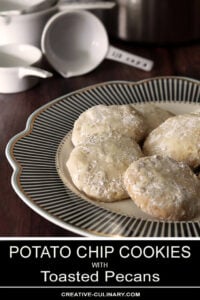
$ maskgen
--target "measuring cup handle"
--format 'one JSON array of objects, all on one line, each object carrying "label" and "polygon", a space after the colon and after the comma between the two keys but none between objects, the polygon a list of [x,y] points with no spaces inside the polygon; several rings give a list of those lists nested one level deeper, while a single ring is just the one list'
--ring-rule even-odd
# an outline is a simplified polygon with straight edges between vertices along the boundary
[{"label": "measuring cup handle", "polygon": [[120,62],[146,71],[150,71],[153,67],[153,61],[136,55],[130,53],[117,48],[110,45],[106,58]]},{"label": "measuring cup handle", "polygon": [[34,67],[21,67],[19,70],[19,77],[22,78],[28,76],[33,76],[37,77],[44,78],[52,77],[53,75],[52,73],[42,69]]},{"label": "measuring cup handle", "polygon": [[78,10],[101,9],[111,9],[117,4],[113,1],[106,2],[100,1],[99,2],[91,3],[93,2],[79,3],[74,2],[70,3],[61,3],[57,4],[57,6],[60,11],[67,10]]}]

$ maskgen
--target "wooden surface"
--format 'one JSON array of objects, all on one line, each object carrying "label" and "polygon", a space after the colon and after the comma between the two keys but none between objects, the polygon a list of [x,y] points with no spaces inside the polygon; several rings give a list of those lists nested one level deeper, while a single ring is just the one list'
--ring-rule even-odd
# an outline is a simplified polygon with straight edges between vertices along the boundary
[{"label": "wooden surface", "polygon": [[[168,76],[173,75],[189,77],[200,80],[200,42],[194,42],[189,44],[166,47],[154,46],[136,45],[119,41],[111,41],[113,45],[125,50],[154,60],[155,66],[151,72],[146,72],[112,61],[106,60],[95,70],[89,74],[71,79],[65,79],[55,72],[53,78],[44,80],[34,88],[26,92],[15,94],[0,94],[0,136],[1,140],[0,157],[0,236],[4,237],[9,236],[19,237],[26,236],[30,237],[51,236],[61,236],[65,237],[69,236],[78,237],[75,233],[63,229],[46,220],[38,215],[27,206],[23,202],[15,193],[11,186],[11,178],[12,170],[5,156],[5,148],[10,138],[25,128],[26,121],[30,114],[42,105],[58,97],[78,89],[97,83],[115,80],[123,80],[136,81],[157,76]],[[50,71],[51,68],[46,61],[45,65]]]}]

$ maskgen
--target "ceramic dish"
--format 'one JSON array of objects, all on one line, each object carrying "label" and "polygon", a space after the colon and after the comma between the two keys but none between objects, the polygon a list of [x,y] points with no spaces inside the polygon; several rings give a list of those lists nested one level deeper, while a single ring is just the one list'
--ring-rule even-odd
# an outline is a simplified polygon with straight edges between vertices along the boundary
[{"label": "ceramic dish", "polygon": [[[61,167],[61,173],[64,165],[63,151],[70,152],[70,132],[73,127],[73,123],[82,112],[93,105],[102,104],[108,104],[144,103],[152,101],[178,114],[200,109],[200,82],[192,79],[177,77],[159,77],[137,82],[108,82],[85,88],[66,95],[49,103],[35,111],[28,119],[26,129],[14,137],[8,144],[6,150],[7,157],[13,168],[12,185],[17,194],[29,207],[48,220],[64,228],[85,236],[135,237],[200,237],[200,219],[183,222],[161,221],[144,214],[138,209],[134,208],[133,203],[127,200],[126,205],[121,203],[113,204],[101,204],[87,199],[71,186],[64,184],[58,173],[57,168]],[[69,176],[64,172],[63,175],[69,183]]]}]

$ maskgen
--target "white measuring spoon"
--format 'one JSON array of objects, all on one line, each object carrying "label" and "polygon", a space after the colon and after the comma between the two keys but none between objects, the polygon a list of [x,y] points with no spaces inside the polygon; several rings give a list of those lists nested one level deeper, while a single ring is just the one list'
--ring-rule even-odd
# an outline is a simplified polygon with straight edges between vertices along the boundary
[{"label": "white measuring spoon", "polygon": [[42,49],[48,60],[57,72],[58,72],[65,78],[82,75],[94,70],[105,58],[111,59],[149,72],[153,66],[153,61],[139,56],[137,56],[109,45],[108,35],[101,21],[93,14],[87,11],[72,11],[70,12],[62,12],[55,15],[47,22],[42,35],[41,44]]}]

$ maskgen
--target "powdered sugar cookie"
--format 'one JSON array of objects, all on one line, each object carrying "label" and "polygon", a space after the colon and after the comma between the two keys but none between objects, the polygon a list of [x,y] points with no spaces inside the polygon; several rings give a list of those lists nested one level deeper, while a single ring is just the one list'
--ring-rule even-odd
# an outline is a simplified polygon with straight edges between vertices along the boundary
[{"label": "powdered sugar cookie", "polygon": [[144,143],[143,150],[146,155],[152,155],[156,154],[170,157],[178,161],[182,161],[186,163],[193,168],[199,167],[200,163],[200,114],[194,114],[190,114],[178,115],[174,117],[168,119],[158,127],[151,132],[148,136]]},{"label": "powdered sugar cookie", "polygon": [[84,142],[87,137],[96,134],[101,134],[105,132],[109,133],[110,131],[114,131],[125,136],[131,137],[137,141],[140,141],[145,136],[146,128],[143,116],[130,105],[112,105],[108,106],[104,105],[98,105],[90,108],[81,114],[74,124],[72,135],[72,142],[75,146]]},{"label": "powdered sugar cookie", "polygon": [[168,220],[188,220],[197,216],[200,210],[200,182],[187,164],[180,162],[178,162],[168,157],[152,156],[141,158],[131,164],[125,173],[124,178],[124,184],[130,196],[136,204],[145,212],[157,218]]},{"label": "powdered sugar cookie", "polygon": [[123,182],[123,175],[130,163],[142,156],[141,150],[139,146],[135,141],[128,137],[116,135],[112,133],[108,135],[103,134],[101,135],[91,136],[85,143],[77,146],[73,149],[67,162],[67,167],[71,176],[73,183],[79,190],[84,192],[88,196],[99,201],[110,202],[128,198],[127,192],[125,190]]},{"label": "powdered sugar cookie", "polygon": [[135,109],[139,111],[143,116],[145,120],[147,127],[147,131],[146,133],[148,134],[166,120],[170,117],[174,116],[174,114],[173,113],[166,110],[155,105],[151,103],[147,103],[143,104],[133,105]]}]

